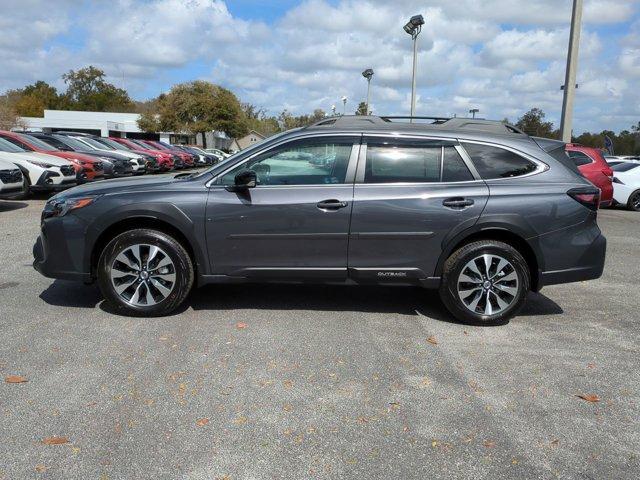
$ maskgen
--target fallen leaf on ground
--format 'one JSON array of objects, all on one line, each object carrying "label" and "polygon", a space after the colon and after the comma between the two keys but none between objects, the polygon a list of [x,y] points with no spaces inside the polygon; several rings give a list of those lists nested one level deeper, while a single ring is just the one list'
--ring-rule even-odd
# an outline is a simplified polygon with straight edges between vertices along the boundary
[{"label": "fallen leaf on ground", "polygon": [[495,442],[494,442],[490,440],[487,440],[483,442],[483,445],[487,448],[493,448],[495,446]]},{"label": "fallen leaf on ground", "polygon": [[234,420],[234,424],[239,425],[243,425],[247,423],[247,417],[243,416],[239,416]]},{"label": "fallen leaf on ground", "polygon": [[292,388],[293,382],[290,380],[285,380],[283,383],[284,387],[287,389],[288,389]]},{"label": "fallen leaf on ground", "polygon": [[578,394],[577,397],[584,400],[588,402],[595,403],[600,401],[600,399],[598,395],[592,394]]},{"label": "fallen leaf on ground", "polygon": [[588,365],[587,363],[587,368],[593,369],[594,367],[595,369],[595,363],[589,363]]},{"label": "fallen leaf on ground", "polygon": [[8,383],[25,383],[29,381],[24,377],[17,375],[10,375],[6,377],[5,378],[5,382]]},{"label": "fallen leaf on ground", "polygon": [[239,329],[245,329],[247,326],[247,324],[243,322],[239,322],[236,324],[236,328]]},{"label": "fallen leaf on ground", "polygon": [[559,440],[557,439],[555,439],[550,442],[550,444],[554,447],[555,447],[559,445]]},{"label": "fallen leaf on ground", "polygon": [[41,473],[45,472],[46,470],[46,466],[41,464],[37,465],[35,467],[36,472]]},{"label": "fallen leaf on ground", "polygon": [[431,336],[427,338],[427,342],[434,345],[437,345],[438,343],[435,337],[436,336]]},{"label": "fallen leaf on ground", "polygon": [[201,418],[196,421],[196,425],[199,426],[204,426],[208,424],[209,423],[209,419],[207,418]]},{"label": "fallen leaf on ground", "polygon": [[57,437],[53,436],[55,437],[46,437],[42,442],[43,444],[48,445],[57,445],[69,443],[69,442],[68,438],[64,437]]}]

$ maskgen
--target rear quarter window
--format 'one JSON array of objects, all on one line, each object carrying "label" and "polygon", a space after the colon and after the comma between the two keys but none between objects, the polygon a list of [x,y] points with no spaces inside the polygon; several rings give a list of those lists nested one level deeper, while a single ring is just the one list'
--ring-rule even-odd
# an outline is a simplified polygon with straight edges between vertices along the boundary
[{"label": "rear quarter window", "polygon": [[572,160],[576,166],[581,166],[593,163],[593,160],[589,156],[582,152],[576,151],[567,151],[568,155]]},{"label": "rear quarter window", "polygon": [[533,172],[538,168],[536,164],[521,156],[508,150],[498,147],[463,142],[462,144],[472,160],[478,172],[483,179],[487,179],[510,178],[525,175]]}]

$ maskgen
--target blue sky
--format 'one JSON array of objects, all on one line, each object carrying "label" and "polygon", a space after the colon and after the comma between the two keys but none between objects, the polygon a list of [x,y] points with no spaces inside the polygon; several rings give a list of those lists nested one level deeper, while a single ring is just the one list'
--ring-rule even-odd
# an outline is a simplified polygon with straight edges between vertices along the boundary
[{"label": "blue sky", "polygon": [[[432,0],[428,2],[403,0],[271,0],[110,0],[57,0],[55,10],[47,0],[3,0],[0,45],[0,92],[42,79],[63,90],[61,74],[91,64],[104,69],[112,83],[126,88],[135,99],[147,99],[170,89],[174,83],[204,78],[232,89],[242,99],[276,114],[285,108],[297,114],[321,108],[327,111],[344,95],[348,97],[347,110],[352,112],[366,94],[366,82],[359,73],[370,66],[376,72],[372,84],[372,107],[375,113],[407,114],[410,100],[411,42],[401,27],[412,14],[422,13],[427,20],[419,40],[417,112],[424,115],[466,115],[471,108],[479,108],[483,117],[515,119],[531,107],[541,107],[552,121],[558,123],[570,16],[570,0]],[[574,127],[576,131],[628,128],[640,121],[640,0],[585,0],[585,7]]]}]

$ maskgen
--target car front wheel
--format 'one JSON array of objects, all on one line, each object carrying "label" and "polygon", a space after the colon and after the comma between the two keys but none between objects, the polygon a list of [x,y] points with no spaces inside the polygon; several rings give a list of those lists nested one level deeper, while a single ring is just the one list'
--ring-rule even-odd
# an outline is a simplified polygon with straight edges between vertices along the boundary
[{"label": "car front wheel", "polygon": [[149,229],[137,229],[122,233],[110,241],[104,249],[100,257],[97,272],[99,286],[106,300],[123,314],[135,316],[160,316],[169,314],[184,302],[193,284],[194,276],[193,266],[189,255],[183,246],[171,236],[163,232]]},{"label": "car front wheel", "polygon": [[525,260],[516,249],[502,242],[490,240],[482,240],[465,245],[453,253],[445,262],[440,289],[440,295],[446,307],[457,319],[466,323],[481,325],[503,325],[520,310],[524,303],[530,287],[529,269]]},{"label": "car front wheel", "polygon": [[629,210],[636,211],[640,211],[640,190],[633,192],[629,197],[627,206]]}]

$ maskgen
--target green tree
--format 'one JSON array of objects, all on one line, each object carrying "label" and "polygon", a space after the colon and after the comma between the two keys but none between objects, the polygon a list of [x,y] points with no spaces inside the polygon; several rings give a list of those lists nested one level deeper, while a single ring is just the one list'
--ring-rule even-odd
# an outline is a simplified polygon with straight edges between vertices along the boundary
[{"label": "green tree", "polygon": [[545,121],[545,113],[540,109],[536,108],[532,108],[521,117],[515,125],[529,135],[541,137],[554,138],[554,132],[553,123]]},{"label": "green tree", "polygon": [[10,92],[15,98],[15,108],[18,114],[22,116],[43,117],[45,109],[54,109],[58,108],[60,101],[60,96],[57,91],[56,88],[43,81],[38,81],[21,89],[15,90]]},{"label": "green tree", "polygon": [[242,107],[248,129],[256,131],[266,136],[271,136],[279,131],[278,118],[271,116],[267,116],[266,110],[248,103],[243,103]]},{"label": "green tree", "polygon": [[355,113],[355,115],[367,115],[369,114],[366,102],[362,101],[364,102],[360,102]]},{"label": "green tree", "polygon": [[61,106],[66,110],[108,111],[118,111],[129,112],[135,110],[135,105],[125,90],[105,81],[105,72],[93,66],[91,66],[75,71],[71,70],[61,76],[67,85],[67,90],[61,100]]},{"label": "green tree", "polygon": [[15,101],[8,91],[5,95],[0,96],[0,129],[5,130],[10,130],[10,129],[23,126],[20,117],[15,108]]},{"label": "green tree", "polygon": [[240,103],[236,96],[230,91],[224,88],[205,81],[198,80],[173,86],[170,92],[157,98],[155,108],[143,113],[138,122],[139,127],[146,131],[164,131],[187,132],[194,134],[217,130],[226,132],[230,137],[240,137],[248,132],[247,122]]}]

